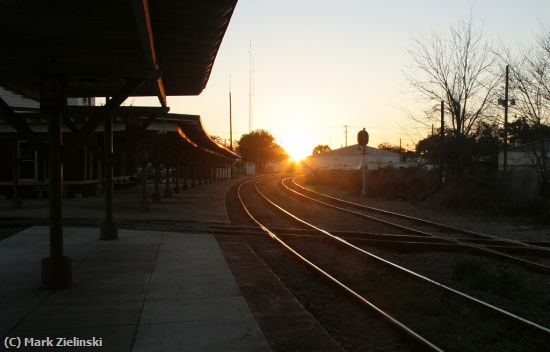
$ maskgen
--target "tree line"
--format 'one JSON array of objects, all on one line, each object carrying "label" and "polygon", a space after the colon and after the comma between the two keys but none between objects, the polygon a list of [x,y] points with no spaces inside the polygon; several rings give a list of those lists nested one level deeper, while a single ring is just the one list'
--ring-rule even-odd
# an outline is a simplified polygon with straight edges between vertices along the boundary
[{"label": "tree line", "polygon": [[[411,65],[406,72],[406,79],[426,108],[421,116],[410,115],[415,120],[426,125],[439,125],[442,101],[445,119],[445,147],[440,148],[440,129],[418,142],[416,152],[437,165],[443,151],[449,174],[460,177],[466,171],[474,169],[498,170],[498,155],[504,144],[511,145],[525,145],[524,149],[530,152],[544,190],[550,189],[550,166],[547,147],[550,143],[550,31],[543,29],[530,46],[515,52],[501,45],[497,47],[485,40],[483,32],[471,18],[451,27],[448,34],[432,33],[428,39],[415,41],[410,51]],[[509,91],[509,121],[505,132],[503,103],[506,65],[510,68]]]}]

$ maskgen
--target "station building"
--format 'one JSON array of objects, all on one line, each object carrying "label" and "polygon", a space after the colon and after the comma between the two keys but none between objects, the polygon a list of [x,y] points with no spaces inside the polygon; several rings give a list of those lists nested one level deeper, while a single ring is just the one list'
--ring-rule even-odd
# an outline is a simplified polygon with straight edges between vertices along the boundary
[{"label": "station building", "polygon": [[347,170],[360,170],[363,163],[363,157],[369,170],[375,170],[386,167],[405,167],[405,163],[401,163],[401,159],[399,154],[388,151],[367,146],[365,148],[365,155],[363,156],[363,147],[357,144],[350,146],[336,149],[310,156],[304,161],[310,170],[328,170],[332,169]]},{"label": "station building", "polygon": [[[167,173],[174,183],[180,181],[183,187],[203,182],[231,177],[231,164],[239,157],[227,148],[213,141],[203,127],[200,115],[168,114],[167,109],[150,107],[124,107],[119,108],[113,117],[113,181],[116,187],[137,184],[141,173],[146,171],[151,177],[156,168],[161,168],[164,180]],[[15,193],[26,198],[43,198],[48,196],[48,155],[38,151],[4,120],[0,120],[0,146],[4,152],[0,154],[0,162],[3,166],[0,170],[0,197],[11,198]],[[100,125],[89,139],[87,143],[67,152],[64,162],[64,196],[70,197],[96,195],[103,189],[103,160],[104,130]],[[24,97],[6,89],[0,87],[0,96],[27,124],[40,140],[47,142],[47,124],[45,118],[39,111],[39,102]],[[78,128],[92,117],[95,111],[102,107],[95,106],[95,98],[70,98],[67,110],[68,119]],[[64,127],[63,140],[70,141],[73,137],[69,128]]]},{"label": "station building", "polygon": [[[64,254],[63,195],[72,190],[69,182],[78,183],[93,186],[103,185],[105,218],[99,230],[99,240],[115,240],[119,236],[113,213],[113,189],[118,177],[124,177],[133,173],[138,163],[145,167],[150,163],[155,164],[155,191],[152,202],[157,196],[161,165],[167,174],[180,175],[182,167],[196,180],[211,180],[238,155],[214,143],[206,134],[198,116],[169,115],[168,96],[192,96],[200,94],[208,82],[217,54],[238,0],[207,0],[127,1],[112,1],[66,2],[32,2],[10,1],[3,3],[0,13],[2,52],[0,56],[0,85],[39,103],[39,107],[23,107],[0,98],[0,118],[5,122],[0,138],[5,144],[1,181],[12,184],[12,206],[18,206],[19,189],[23,182],[43,183],[48,196],[50,255],[41,261],[43,287],[49,289],[66,288],[72,286],[72,259]],[[128,97],[157,97],[160,107],[142,108],[122,106]],[[146,182],[148,171],[142,174],[143,204],[147,203]],[[70,98],[82,99],[88,106],[70,106]],[[104,106],[92,106],[91,102],[96,97],[106,98]],[[163,130],[155,129],[154,121],[172,128]]]}]

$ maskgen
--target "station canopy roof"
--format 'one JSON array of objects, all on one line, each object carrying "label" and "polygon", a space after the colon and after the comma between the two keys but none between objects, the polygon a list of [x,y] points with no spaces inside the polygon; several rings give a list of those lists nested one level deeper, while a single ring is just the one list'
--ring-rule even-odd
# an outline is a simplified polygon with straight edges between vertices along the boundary
[{"label": "station canopy roof", "polygon": [[[168,108],[156,107],[121,106],[113,114],[114,130],[127,132],[127,123],[146,123],[145,131],[176,136],[183,142],[188,144],[199,153],[205,153],[216,155],[227,160],[234,160],[241,157],[235,152],[213,140],[204,127],[199,115],[168,113]],[[76,127],[80,127],[103,107],[98,106],[68,106],[67,111],[68,120]],[[33,131],[45,133],[47,129],[46,121],[37,108],[31,108],[17,113]],[[0,118],[0,133],[11,133],[15,132],[14,128]],[[102,132],[102,126],[97,131]]]},{"label": "station canopy roof", "polygon": [[147,80],[131,96],[165,96],[170,95],[197,95],[203,90],[209,78],[215,58],[235,7],[237,0],[83,0],[40,1],[6,0],[1,2],[0,19],[0,84],[29,97],[39,100],[41,74],[59,74],[67,78],[67,93],[69,97],[114,96],[128,80]]},{"label": "station canopy roof", "polygon": [[153,131],[162,131],[167,133],[176,132],[186,141],[194,147],[206,152],[213,153],[230,160],[238,159],[240,156],[228,148],[216,142],[205,130],[199,115],[194,115],[170,113],[166,113],[156,118],[149,126],[146,130]]}]

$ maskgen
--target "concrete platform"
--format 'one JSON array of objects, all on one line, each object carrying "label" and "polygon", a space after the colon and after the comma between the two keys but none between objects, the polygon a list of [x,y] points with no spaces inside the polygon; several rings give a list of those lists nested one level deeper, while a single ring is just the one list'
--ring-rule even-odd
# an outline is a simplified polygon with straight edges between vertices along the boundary
[{"label": "concrete platform", "polygon": [[[209,184],[183,190],[169,198],[163,197],[160,204],[151,204],[150,210],[145,212],[140,211],[141,191],[141,186],[137,185],[115,190],[113,204],[115,221],[122,223],[132,221],[182,221],[205,222],[228,223],[229,221],[225,207],[225,191],[241,179],[228,179]],[[98,225],[104,218],[104,199],[102,195],[78,198],[65,198],[63,206],[64,218],[68,221]],[[0,222],[4,219],[41,219],[43,223],[47,223],[48,213],[48,199],[22,199],[22,208],[12,208],[10,199],[0,200]],[[153,190],[153,184],[148,184],[149,201]],[[165,189],[162,184],[159,188],[161,195]]]},{"label": "concrete platform", "polygon": [[[119,228],[119,241],[100,241],[98,225],[104,220],[103,196],[64,199],[64,217],[66,224],[64,235],[65,254],[73,260],[73,288],[53,292],[40,289],[41,277],[40,260],[49,255],[48,226],[35,226],[0,242],[0,334],[4,343],[6,337],[32,337],[38,339],[61,337],[84,339],[101,338],[102,347],[85,349],[103,351],[340,351],[341,349],[276,276],[244,241],[234,237],[212,236],[210,225],[229,222],[225,205],[225,195],[229,187],[241,180],[233,179],[196,187],[162,199],[161,204],[152,204],[149,212],[140,211],[140,186],[116,190],[114,197],[114,216]],[[0,201],[0,225],[48,224],[48,200],[26,199],[20,209],[13,209],[9,200]],[[52,350],[75,351],[73,347]]]},{"label": "concrete platform", "polygon": [[[112,351],[270,351],[269,346],[238,286],[213,235],[151,231],[120,230],[118,241],[97,241],[97,229],[65,228],[65,253],[73,259],[74,288],[57,291],[45,291],[37,287],[40,282],[40,259],[49,255],[48,228],[35,226],[0,242],[0,330],[2,337],[31,337],[39,339],[62,337],[81,340],[96,338],[95,343],[101,340],[102,347],[90,347],[85,350]],[[73,347],[51,350],[76,350]]]}]

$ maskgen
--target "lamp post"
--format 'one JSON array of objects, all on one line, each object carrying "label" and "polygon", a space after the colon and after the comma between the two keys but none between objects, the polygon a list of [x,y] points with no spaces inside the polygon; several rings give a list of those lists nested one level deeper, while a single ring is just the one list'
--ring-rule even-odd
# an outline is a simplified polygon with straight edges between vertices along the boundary
[{"label": "lamp post", "polygon": [[364,196],[366,195],[366,169],[365,160],[366,150],[366,146],[368,143],[369,139],[369,135],[367,131],[366,131],[364,127],[362,130],[358,132],[357,138],[358,144],[362,146],[363,148],[363,155],[361,167],[362,167],[362,188],[361,195]]}]

